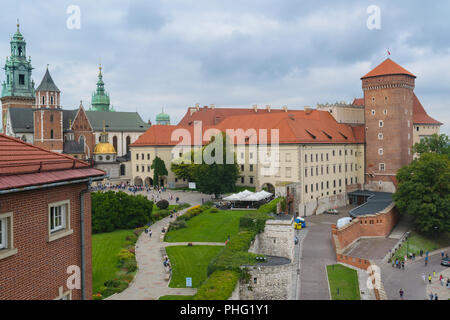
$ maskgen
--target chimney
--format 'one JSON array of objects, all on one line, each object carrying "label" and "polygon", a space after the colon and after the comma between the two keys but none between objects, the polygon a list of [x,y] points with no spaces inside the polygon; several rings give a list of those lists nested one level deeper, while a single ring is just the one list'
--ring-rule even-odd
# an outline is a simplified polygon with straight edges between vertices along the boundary
[{"label": "chimney", "polygon": [[285,111],[283,112],[286,112],[288,111],[287,105],[285,105],[281,108]]},{"label": "chimney", "polygon": [[271,106],[270,105],[266,105],[266,110],[269,112],[271,112]]},{"label": "chimney", "polygon": [[304,110],[307,115],[311,114],[312,110],[313,109],[309,106],[305,106],[304,109]]},{"label": "chimney", "polygon": [[255,104],[254,103],[253,108],[256,114],[257,112],[257,104]]},{"label": "chimney", "polygon": [[211,109],[215,109],[215,105],[213,104],[211,104],[210,107]]}]

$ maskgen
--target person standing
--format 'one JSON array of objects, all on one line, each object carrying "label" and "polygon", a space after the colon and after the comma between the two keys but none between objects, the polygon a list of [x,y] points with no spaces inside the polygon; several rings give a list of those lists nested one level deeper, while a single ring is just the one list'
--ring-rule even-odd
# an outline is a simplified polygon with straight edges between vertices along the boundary
[{"label": "person standing", "polygon": [[428,262],[428,257],[427,255],[424,259],[425,263],[425,266],[427,266]]},{"label": "person standing", "polygon": [[432,279],[431,275],[428,276],[429,284],[431,284]]},{"label": "person standing", "polygon": [[435,293],[434,298],[434,300],[438,300],[438,296],[437,293]]},{"label": "person standing", "polygon": [[424,282],[425,284],[426,282],[426,276],[423,272],[422,274],[422,278]]},{"label": "person standing", "polygon": [[403,301],[404,292],[405,291],[401,288],[399,292],[400,296],[400,297]]},{"label": "person standing", "polygon": [[149,236],[151,239],[152,235],[152,231],[153,230],[149,229]]}]

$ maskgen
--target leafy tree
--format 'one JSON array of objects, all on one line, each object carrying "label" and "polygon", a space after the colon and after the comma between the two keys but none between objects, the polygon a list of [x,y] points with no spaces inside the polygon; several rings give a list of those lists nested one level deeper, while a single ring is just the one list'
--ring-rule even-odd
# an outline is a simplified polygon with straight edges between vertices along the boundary
[{"label": "leafy tree", "polygon": [[449,137],[445,134],[438,135],[437,133],[432,135],[424,138],[421,142],[417,143],[411,148],[414,153],[422,154],[426,152],[432,152],[440,154],[445,154],[450,157],[450,141]]},{"label": "leafy tree", "polygon": [[123,192],[107,191],[109,192],[95,192],[91,194],[92,204],[92,233],[105,232],[110,232],[119,229],[130,229],[143,226],[151,221],[151,215],[153,207],[153,202],[141,195],[135,196],[129,195]]},{"label": "leafy tree", "polygon": [[449,192],[450,186],[450,161],[447,155],[434,153],[423,153],[419,158],[415,160],[410,164],[402,168],[397,172],[398,188],[393,197],[400,212],[412,216],[415,226],[418,231],[430,234],[433,232],[450,232],[450,196]]},{"label": "leafy tree", "polygon": [[[207,194],[213,194],[217,197],[221,194],[228,192],[234,191],[236,182],[239,177],[239,168],[237,164],[236,157],[227,144],[227,138],[225,133],[220,133],[222,139],[215,139],[218,135],[212,137],[211,142],[196,152],[193,151],[185,155],[180,159],[173,161],[171,165],[171,169],[178,178],[188,178],[188,181],[195,181],[197,190]],[[233,163],[227,164],[227,151],[229,158],[234,159]],[[193,159],[201,158],[201,163],[195,163]],[[205,155],[209,156],[211,163],[205,160]]]},{"label": "leafy tree", "polygon": [[157,157],[156,156],[152,163],[151,167],[154,171],[153,179],[154,183],[158,185],[159,187],[160,183],[159,178],[163,176],[167,176],[168,174],[168,172],[164,162],[161,158]]}]

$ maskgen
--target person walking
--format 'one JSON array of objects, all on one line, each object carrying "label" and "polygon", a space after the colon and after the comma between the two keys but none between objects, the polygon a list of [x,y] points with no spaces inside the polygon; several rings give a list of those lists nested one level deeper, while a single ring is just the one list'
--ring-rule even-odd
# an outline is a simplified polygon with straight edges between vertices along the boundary
[{"label": "person walking", "polygon": [[431,275],[428,276],[429,284],[431,284],[432,280],[432,279]]},{"label": "person walking", "polygon": [[428,262],[428,257],[427,255],[424,259],[425,263],[425,266],[427,266]]},{"label": "person walking", "polygon": [[149,236],[151,239],[152,235],[152,231],[153,230],[149,229]]},{"label": "person walking", "polygon": [[406,262],[402,261],[401,266],[402,270],[406,269],[405,268],[405,263]]},{"label": "person walking", "polygon": [[434,298],[434,300],[438,300],[438,296],[437,293],[435,293]]},{"label": "person walking", "polygon": [[399,292],[400,296],[400,297],[403,301],[404,292],[405,291],[401,288]]},{"label": "person walking", "polygon": [[433,269],[433,277],[436,277],[436,273]]},{"label": "person walking", "polygon": [[431,301],[432,299],[433,301],[434,296],[432,292],[430,292],[429,296]]}]

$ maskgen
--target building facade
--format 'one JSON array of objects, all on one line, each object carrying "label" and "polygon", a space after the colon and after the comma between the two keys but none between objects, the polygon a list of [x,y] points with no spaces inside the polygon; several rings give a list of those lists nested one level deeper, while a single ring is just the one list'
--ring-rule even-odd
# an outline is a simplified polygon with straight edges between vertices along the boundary
[{"label": "building facade", "polygon": [[88,164],[79,160],[43,149],[0,133],[0,275],[0,300],[17,300],[91,299],[92,293],[91,213],[91,203],[89,189],[89,182],[104,178],[104,172],[93,168]]}]

